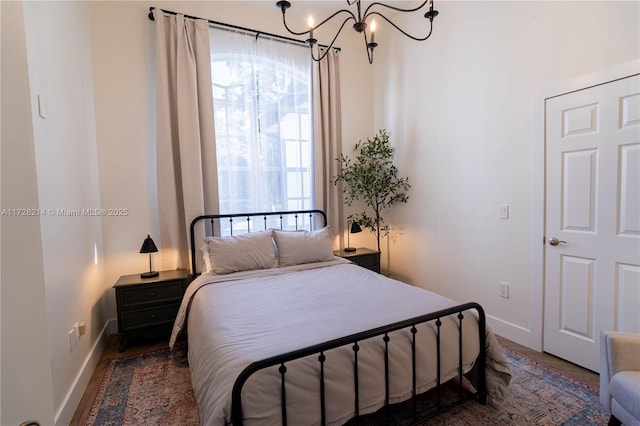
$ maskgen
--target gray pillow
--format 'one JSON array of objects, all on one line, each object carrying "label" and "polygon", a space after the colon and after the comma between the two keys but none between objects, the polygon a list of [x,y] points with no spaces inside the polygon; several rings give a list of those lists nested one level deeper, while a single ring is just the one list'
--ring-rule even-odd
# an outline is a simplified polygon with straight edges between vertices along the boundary
[{"label": "gray pillow", "polygon": [[334,258],[330,236],[330,229],[326,227],[320,230],[314,231],[286,231],[273,229],[273,237],[277,246],[279,265],[281,267],[307,263],[328,261]]},{"label": "gray pillow", "polygon": [[266,230],[233,236],[219,237],[209,237],[205,238],[210,259],[212,272],[216,274],[225,274],[242,271],[273,268],[278,266],[278,262],[275,251],[271,230]]}]

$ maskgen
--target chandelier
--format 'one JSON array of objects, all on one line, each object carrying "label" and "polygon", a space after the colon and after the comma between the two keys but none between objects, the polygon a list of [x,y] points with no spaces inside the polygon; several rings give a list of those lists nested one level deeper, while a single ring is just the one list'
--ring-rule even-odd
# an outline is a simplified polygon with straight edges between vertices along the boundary
[{"label": "chandelier", "polygon": [[[439,12],[433,8],[433,0],[426,0],[417,7],[405,9],[378,2],[373,2],[362,12],[361,0],[347,0],[348,7],[356,5],[356,14],[350,9],[340,9],[318,24],[314,26],[313,18],[309,17],[308,26],[308,30],[299,32],[291,30],[287,24],[285,16],[286,11],[291,7],[291,2],[284,0],[280,0],[275,4],[282,12],[284,25],[288,32],[296,36],[309,35],[305,41],[311,48],[311,56],[314,61],[318,61],[322,60],[333,46],[336,40],[347,22],[354,20],[353,29],[359,33],[362,33],[368,58],[370,65],[373,61],[373,51],[378,45],[375,41],[375,35],[376,23],[373,17],[375,15],[392,25],[396,29],[406,36],[417,41],[423,41],[429,38],[433,29],[433,19],[437,16]],[[429,26],[428,33],[423,37],[411,35],[402,29],[379,11],[375,8],[386,8],[398,12],[409,13],[419,11],[428,4],[428,9],[423,16],[429,20]],[[318,41],[314,37],[314,31],[327,22],[338,16],[346,17],[329,45],[323,53],[318,55],[314,55],[314,47]],[[367,31],[369,18],[371,18],[370,28],[368,32],[370,37],[368,37]]]}]

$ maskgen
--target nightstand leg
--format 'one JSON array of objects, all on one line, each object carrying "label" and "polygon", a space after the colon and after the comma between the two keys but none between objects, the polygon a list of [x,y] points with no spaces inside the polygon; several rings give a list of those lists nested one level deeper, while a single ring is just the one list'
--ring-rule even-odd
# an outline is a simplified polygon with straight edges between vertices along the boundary
[{"label": "nightstand leg", "polygon": [[124,335],[120,335],[118,336],[119,352],[123,352],[125,349],[125,337]]}]

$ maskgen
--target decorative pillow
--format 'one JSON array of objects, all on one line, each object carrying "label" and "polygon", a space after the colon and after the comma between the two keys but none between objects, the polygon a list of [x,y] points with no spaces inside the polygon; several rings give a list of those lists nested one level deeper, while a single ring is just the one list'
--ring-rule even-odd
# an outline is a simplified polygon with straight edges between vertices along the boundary
[{"label": "decorative pillow", "polygon": [[205,238],[210,259],[212,272],[216,274],[225,274],[242,271],[273,268],[278,266],[278,261],[275,252],[271,229],[263,231],[253,232],[236,236],[216,237],[209,237]]},{"label": "decorative pillow", "polygon": [[331,244],[329,227],[316,231],[293,231],[273,230],[273,236],[278,250],[279,264],[281,267],[307,263],[327,261],[334,258]]}]

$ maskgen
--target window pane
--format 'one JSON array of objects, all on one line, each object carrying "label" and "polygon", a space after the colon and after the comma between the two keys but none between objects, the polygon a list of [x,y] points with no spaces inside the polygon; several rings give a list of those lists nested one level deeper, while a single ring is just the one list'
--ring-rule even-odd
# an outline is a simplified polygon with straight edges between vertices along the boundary
[{"label": "window pane", "polygon": [[313,207],[313,186],[311,116],[311,68],[307,49],[261,37],[257,42],[254,36],[212,28],[210,34],[212,58],[212,74],[220,207],[221,214],[242,211],[271,211]]}]

